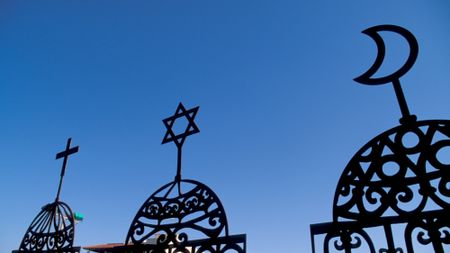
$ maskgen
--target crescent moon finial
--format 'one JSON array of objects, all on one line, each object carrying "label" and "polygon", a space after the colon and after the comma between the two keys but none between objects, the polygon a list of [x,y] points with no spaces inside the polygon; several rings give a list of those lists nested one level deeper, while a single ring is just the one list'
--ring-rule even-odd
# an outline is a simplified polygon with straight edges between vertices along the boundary
[{"label": "crescent moon finial", "polygon": [[[374,63],[365,73],[354,79],[357,82],[368,85],[378,85],[390,83],[393,84],[396,95],[402,114],[401,123],[404,123],[416,120],[416,116],[410,114],[400,83],[400,78],[410,70],[416,61],[418,54],[418,43],[414,35],[406,29],[402,27],[394,25],[378,25],[367,29],[361,32],[372,38],[375,42],[378,49],[378,53]],[[396,33],[405,38],[409,45],[410,49],[409,55],[404,65],[392,74],[376,78],[372,77],[379,69],[384,61],[385,53],[385,45],[383,39],[378,33],[382,31],[388,31]]]}]

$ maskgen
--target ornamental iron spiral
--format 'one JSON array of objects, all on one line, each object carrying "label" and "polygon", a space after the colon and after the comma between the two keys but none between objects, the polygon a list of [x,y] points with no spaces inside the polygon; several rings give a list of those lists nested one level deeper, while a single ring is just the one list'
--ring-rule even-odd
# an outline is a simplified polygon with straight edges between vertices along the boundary
[{"label": "ornamental iron spiral", "polygon": [[75,224],[72,211],[66,203],[58,201],[53,203],[45,205],[40,212],[32,222],[27,231],[23,239],[19,248],[19,252],[46,252],[71,250],[73,246],[75,230]]},{"label": "ornamental iron spiral", "polygon": [[[126,243],[141,244],[150,238],[155,237],[157,240],[157,244],[173,244],[178,245],[189,240],[196,239],[207,238],[216,239],[221,236],[228,236],[228,229],[227,220],[224,209],[219,199],[215,193],[205,185],[193,180],[181,180],[181,182],[172,182],[165,185],[154,193],[143,205],[139,210],[134,219],[128,233]],[[179,193],[174,189],[178,183],[182,184],[181,189],[186,189],[186,192]]]},{"label": "ornamental iron spiral", "polygon": [[[146,200],[137,213],[131,224],[125,240],[125,245],[108,249],[109,252],[126,253],[130,252],[137,253],[151,252],[156,253],[173,253],[177,252],[194,253],[246,253],[246,235],[229,235],[227,219],[223,205],[217,195],[207,186],[197,181],[181,178],[182,147],[187,137],[200,131],[194,121],[199,107],[195,107],[187,110],[180,102],[174,115],[162,120],[167,129],[162,144],[174,142],[177,148],[177,171],[174,181],[164,185],[155,192]],[[188,122],[184,132],[176,134],[173,128],[175,121],[180,118],[185,118]]]},{"label": "ornamental iron spiral", "polygon": [[[379,135],[365,145],[351,160],[342,174],[337,187],[333,208],[335,221],[342,220],[352,220],[381,221],[383,217],[395,216],[406,220],[425,211],[436,210],[450,210],[450,165],[441,160],[438,154],[446,149],[450,150],[450,120],[430,120],[415,122],[398,126]],[[414,145],[407,146],[407,138],[416,139]]]},{"label": "ornamental iron spiral", "polygon": [[[415,115],[410,114],[400,83],[400,78],[413,66],[418,54],[418,44],[412,33],[402,27],[391,25],[379,25],[362,31],[375,40],[378,47],[378,55],[373,66],[366,72],[354,80],[369,85],[377,85],[392,82],[402,114],[400,125],[382,133],[371,140],[356,153],[344,169],[337,186],[333,204],[333,222],[311,225],[311,238],[313,253],[316,249],[314,237],[324,235],[322,248],[324,252],[369,252],[390,253],[417,252],[417,248],[424,247],[426,252],[450,252],[450,162],[441,155],[450,150],[450,120],[432,120],[418,121]],[[394,32],[404,37],[410,46],[410,54],[403,66],[392,74],[377,78],[372,77],[382,65],[385,52],[384,41],[378,33],[383,31]]]}]

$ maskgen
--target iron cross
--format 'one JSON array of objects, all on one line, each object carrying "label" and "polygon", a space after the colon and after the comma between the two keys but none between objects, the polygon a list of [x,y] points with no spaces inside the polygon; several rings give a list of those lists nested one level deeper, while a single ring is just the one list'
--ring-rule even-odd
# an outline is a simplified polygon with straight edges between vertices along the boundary
[{"label": "iron cross", "polygon": [[58,202],[61,189],[63,178],[64,177],[68,159],[69,156],[79,151],[79,146],[73,147],[72,148],[70,147],[71,143],[71,138],[68,138],[66,148],[65,150],[56,154],[56,160],[62,158],[64,158],[60,176],[60,180],[57,195],[56,200]]}]

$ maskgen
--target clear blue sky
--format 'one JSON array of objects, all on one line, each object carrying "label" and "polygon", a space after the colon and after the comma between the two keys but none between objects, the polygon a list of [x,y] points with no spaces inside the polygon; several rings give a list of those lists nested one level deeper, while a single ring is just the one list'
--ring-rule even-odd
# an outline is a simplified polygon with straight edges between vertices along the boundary
[{"label": "clear blue sky", "polygon": [[[156,189],[173,179],[176,171],[176,149],[174,145],[160,145],[165,129],[161,120],[173,113],[178,103],[183,102],[186,107],[200,106],[196,121],[202,133],[189,137],[184,146],[183,176],[206,183],[219,195],[226,209],[232,234],[247,233],[248,253],[310,252],[309,224],[331,221],[334,190],[343,168],[357,150],[375,135],[398,124],[400,114],[391,85],[373,87],[358,85],[352,79],[367,70],[377,55],[375,42],[359,32],[371,26],[388,23],[404,26],[416,35],[420,45],[419,57],[413,69],[401,80],[410,109],[421,119],[450,119],[450,2],[446,0],[427,1],[417,0],[340,1],[330,0],[305,1],[291,0],[270,1],[214,0],[98,1],[0,1],[0,170],[0,252],[8,252],[17,248],[28,226],[43,205],[52,201],[56,193],[61,161],[54,161],[55,153],[63,150],[67,137],[72,136],[73,144],[80,146],[80,152],[71,157],[60,198],[87,218],[76,227],[76,246],[112,242],[123,242],[132,219],[144,200]],[[401,64],[408,51],[400,39],[387,34],[387,66],[380,71],[388,72]]]}]

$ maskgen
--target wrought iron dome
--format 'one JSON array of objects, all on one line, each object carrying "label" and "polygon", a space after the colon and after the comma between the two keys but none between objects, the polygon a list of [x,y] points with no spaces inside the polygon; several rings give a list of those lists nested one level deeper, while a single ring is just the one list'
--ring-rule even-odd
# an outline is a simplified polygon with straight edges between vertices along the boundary
[{"label": "wrought iron dome", "polygon": [[75,226],[74,215],[70,207],[59,199],[63,180],[69,156],[79,151],[79,146],[70,148],[71,141],[70,137],[67,142],[66,150],[61,152],[56,155],[56,159],[63,158],[63,162],[57,194],[54,202],[45,205],[32,222],[28,228],[23,238],[18,250],[12,252],[21,252],[60,253],[79,252],[81,247],[74,247]]},{"label": "wrought iron dome", "polygon": [[[325,233],[323,248],[325,252],[329,252],[332,243],[336,251],[353,252],[364,247],[370,252],[415,252],[417,246],[428,246],[428,252],[450,252],[450,165],[441,160],[439,152],[450,148],[450,120],[432,120],[418,121],[416,116],[410,113],[398,79],[411,68],[418,56],[418,45],[414,36],[407,30],[401,27],[392,25],[380,25],[368,29],[362,32],[374,39],[379,49],[375,63],[368,71],[354,80],[363,84],[376,85],[392,82],[395,90],[402,114],[400,125],[382,133],[371,140],[356,153],[344,169],[337,186],[333,204],[333,222],[311,225],[313,252],[315,251],[314,236]],[[387,31],[398,33],[406,39],[410,46],[410,54],[406,62],[396,73],[380,78],[371,78],[383,62],[385,50],[383,41],[378,32]],[[375,245],[369,232],[375,230],[380,227],[386,239],[381,245]],[[395,235],[400,229],[405,241],[400,243]]]},{"label": "wrought iron dome", "polygon": [[[187,252],[198,253],[229,252],[246,253],[246,235],[229,235],[227,219],[223,205],[217,195],[207,186],[197,181],[188,179],[182,179],[181,174],[182,147],[187,136],[200,132],[194,120],[199,108],[197,107],[187,110],[180,102],[174,115],[163,120],[164,125],[168,129],[161,144],[172,142],[176,144],[178,152],[177,161],[177,173],[173,181],[164,185],[153,193],[144,203],[138,211],[130,226],[124,245],[112,249],[113,252]],[[177,134],[173,128],[176,120],[183,117],[188,121],[184,132]]]},{"label": "wrought iron dome", "polygon": [[[393,216],[407,220],[429,210],[449,210],[450,206],[450,165],[439,160],[438,155],[440,151],[450,147],[450,120],[429,120],[427,121],[419,121],[401,125],[387,131],[374,138],[361,148],[350,161],[343,172],[338,184],[333,207],[334,215],[334,220],[354,220],[381,221],[385,218]],[[409,146],[405,144],[405,138],[416,137],[416,144]]]}]

